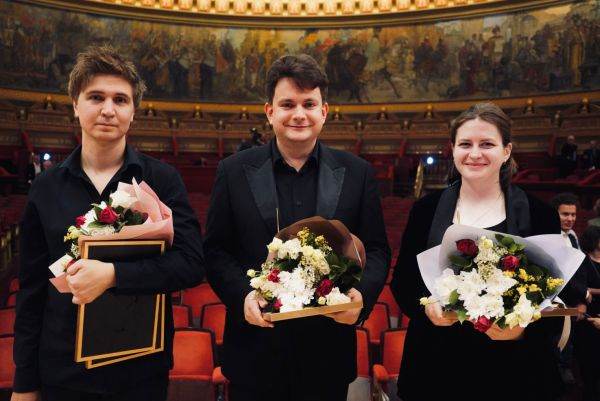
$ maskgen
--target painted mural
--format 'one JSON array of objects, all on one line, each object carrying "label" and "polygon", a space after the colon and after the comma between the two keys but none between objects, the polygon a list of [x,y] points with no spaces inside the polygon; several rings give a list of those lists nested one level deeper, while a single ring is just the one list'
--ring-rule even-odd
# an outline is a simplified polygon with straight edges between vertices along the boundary
[{"label": "painted mural", "polygon": [[444,22],[379,28],[341,29],[278,30],[235,28],[213,28],[122,19],[39,7],[3,0],[0,4],[0,87],[65,92],[68,75],[77,53],[90,44],[110,43],[135,61],[149,87],[148,98],[180,101],[263,102],[264,79],[268,66],[281,55],[302,52],[312,55],[324,68],[331,82],[329,101],[339,103],[367,103],[425,101],[523,96],[545,93],[600,89],[600,0],[591,0],[533,11]]}]

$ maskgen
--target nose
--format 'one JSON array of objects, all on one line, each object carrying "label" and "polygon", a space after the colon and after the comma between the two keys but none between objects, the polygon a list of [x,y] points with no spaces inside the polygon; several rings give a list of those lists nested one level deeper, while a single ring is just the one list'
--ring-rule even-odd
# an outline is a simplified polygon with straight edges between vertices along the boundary
[{"label": "nose", "polygon": [[107,99],[103,104],[103,106],[101,110],[101,115],[106,118],[110,118],[114,116],[115,115],[115,111],[114,104],[111,99]]},{"label": "nose", "polygon": [[480,148],[476,145],[475,145],[471,147],[471,149],[469,155],[472,159],[476,159],[481,157],[481,153]]},{"label": "nose", "polygon": [[292,118],[293,118],[294,122],[299,122],[303,121],[306,117],[306,115],[302,107],[300,106],[296,106],[298,107],[295,107]]}]

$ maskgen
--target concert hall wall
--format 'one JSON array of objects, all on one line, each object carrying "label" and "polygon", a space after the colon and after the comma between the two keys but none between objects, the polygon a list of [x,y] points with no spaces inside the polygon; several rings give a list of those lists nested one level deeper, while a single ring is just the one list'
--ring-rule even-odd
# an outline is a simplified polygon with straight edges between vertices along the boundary
[{"label": "concert hall wall", "polygon": [[0,87],[47,92],[65,93],[67,78],[77,53],[90,44],[110,43],[136,62],[149,87],[148,98],[181,101],[231,103],[262,103],[265,70],[274,59],[286,53],[306,52],[315,57],[327,72],[331,82],[329,101],[335,103],[385,103],[522,97],[600,89],[600,2],[589,0],[541,9],[452,20],[435,23],[416,23],[382,27],[352,28],[276,29],[211,27],[130,19],[49,8],[13,1],[1,1],[0,6]]}]

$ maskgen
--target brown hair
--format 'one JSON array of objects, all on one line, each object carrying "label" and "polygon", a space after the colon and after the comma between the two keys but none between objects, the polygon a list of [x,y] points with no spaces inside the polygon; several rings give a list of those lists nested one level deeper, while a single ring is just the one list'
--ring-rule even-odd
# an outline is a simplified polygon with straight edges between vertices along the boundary
[{"label": "brown hair", "polygon": [[312,57],[306,54],[300,54],[296,56],[290,55],[282,56],[272,64],[267,73],[265,88],[268,103],[271,104],[273,100],[275,88],[279,80],[283,78],[291,78],[300,89],[312,89],[319,87],[323,101],[326,102],[328,84],[328,80],[326,74]]},{"label": "brown hair", "polygon": [[[498,130],[502,139],[502,143],[504,147],[511,143],[511,119],[495,104],[490,102],[476,103],[452,121],[450,129],[450,134],[452,145],[455,146],[457,131],[465,122],[479,118],[479,119],[495,126]],[[505,191],[510,183],[511,178],[517,170],[517,165],[512,156],[503,164],[500,170],[500,182],[501,186]],[[452,163],[449,174],[449,179],[450,183],[460,179],[460,174]]]},{"label": "brown hair", "polygon": [[124,79],[132,85],[134,107],[139,107],[146,86],[133,63],[124,59],[114,48],[108,45],[101,46],[92,46],[87,48],[85,52],[79,53],[74,67],[69,76],[68,93],[72,100],[76,101],[80,93],[97,74],[104,74],[118,76]]}]

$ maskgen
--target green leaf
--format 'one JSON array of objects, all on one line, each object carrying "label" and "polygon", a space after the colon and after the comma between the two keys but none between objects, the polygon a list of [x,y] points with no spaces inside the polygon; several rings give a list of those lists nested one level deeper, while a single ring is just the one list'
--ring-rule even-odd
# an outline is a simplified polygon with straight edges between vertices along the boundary
[{"label": "green leaf", "polygon": [[510,254],[514,254],[517,250],[518,245],[515,243],[514,243],[508,247],[508,250]]},{"label": "green leaf", "polygon": [[459,298],[459,294],[458,294],[457,290],[453,290],[449,297],[449,304],[452,305],[456,304],[457,303]]},{"label": "green leaf", "polygon": [[510,237],[503,237],[500,243],[506,247],[509,248],[514,244],[515,244],[514,240]]},{"label": "green leaf", "polygon": [[458,321],[462,324],[466,319],[467,321],[467,314],[466,310],[462,309],[458,309],[456,310]]},{"label": "green leaf", "polygon": [[450,255],[449,258],[451,263],[459,267],[469,267],[472,263],[472,261],[468,259],[458,255]]}]

